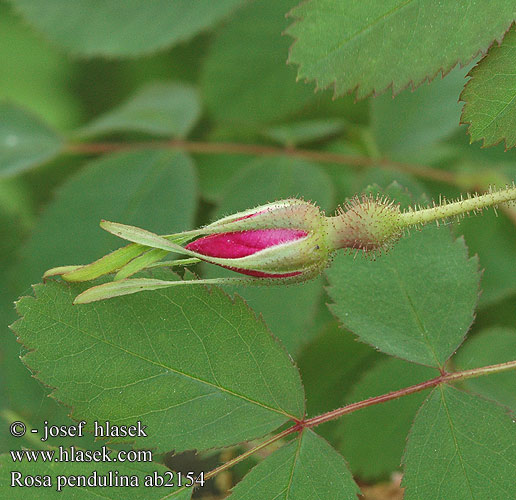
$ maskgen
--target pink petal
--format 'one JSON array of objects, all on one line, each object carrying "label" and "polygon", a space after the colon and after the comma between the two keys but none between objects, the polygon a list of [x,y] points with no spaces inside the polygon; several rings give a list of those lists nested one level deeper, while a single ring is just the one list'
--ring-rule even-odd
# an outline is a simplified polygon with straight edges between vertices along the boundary
[{"label": "pink petal", "polygon": [[206,256],[232,259],[244,257],[251,255],[261,250],[281,244],[299,239],[308,236],[305,231],[291,229],[275,228],[273,229],[265,229],[223,233],[205,236],[194,241],[185,246],[186,248]]},{"label": "pink petal", "polygon": [[236,272],[247,275],[257,277],[281,278],[291,277],[292,276],[296,276],[302,274],[302,271],[297,271],[288,273],[280,274],[274,274],[257,271],[247,270],[235,268],[231,267],[221,266]]}]

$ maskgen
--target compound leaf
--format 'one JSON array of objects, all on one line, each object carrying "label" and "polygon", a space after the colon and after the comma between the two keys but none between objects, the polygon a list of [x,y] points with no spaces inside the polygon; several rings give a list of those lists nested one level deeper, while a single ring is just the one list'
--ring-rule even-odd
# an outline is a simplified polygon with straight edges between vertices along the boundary
[{"label": "compound leaf", "polygon": [[[338,421],[335,432],[340,439],[339,449],[349,462],[352,472],[365,480],[369,480],[388,477],[395,471],[400,469],[402,456],[407,436],[417,411],[427,394],[422,392],[384,403],[372,406],[346,416]],[[348,404],[384,394],[428,380],[439,375],[437,370],[393,358],[389,358],[379,362],[363,376],[346,397],[345,403]]]},{"label": "compound leaf", "polygon": [[403,483],[405,490],[405,500],[431,500],[438,499],[473,500],[482,499],[503,500],[516,497],[516,426],[504,408],[490,402],[448,386],[442,386],[435,389],[420,409],[410,433],[404,458],[405,468]]},{"label": "compound leaf", "polygon": [[124,2],[100,2],[96,0],[69,0],[65,2],[58,0],[49,0],[43,3],[36,0],[10,0],[16,9],[35,27],[66,50],[80,56],[100,56],[123,57],[147,54],[170,46],[189,39],[201,31],[213,26],[242,4],[244,0],[195,0],[155,0],[151,2],[144,0],[124,0]]},{"label": "compound leaf", "polygon": [[479,52],[485,52],[494,40],[500,40],[516,16],[515,3],[502,0],[487,2],[476,2],[467,8],[461,3],[451,0],[442,1],[437,4],[432,0],[401,0],[346,2],[339,0],[312,0],[303,3],[292,11],[292,16],[298,20],[286,31],[297,40],[292,47],[289,61],[299,65],[298,79],[316,80],[318,88],[326,88],[333,85],[337,96],[356,90],[357,98],[363,98],[373,93],[378,94],[391,85],[394,95],[410,84],[415,86],[434,77],[441,71],[446,75],[457,63],[466,64]]},{"label": "compound leaf", "polygon": [[53,158],[59,154],[62,146],[62,139],[50,128],[35,116],[8,102],[2,102],[0,106],[0,176],[11,175],[41,164]]},{"label": "compound leaf", "polygon": [[60,281],[35,286],[36,298],[24,297],[18,303],[18,311],[22,318],[13,327],[21,342],[31,350],[23,360],[42,382],[54,388],[53,397],[73,408],[73,418],[87,420],[87,428],[92,429],[94,420],[107,421],[115,425],[130,425],[139,420],[147,427],[147,437],[134,438],[137,445],[156,448],[160,451],[221,447],[262,436],[292,418],[301,419],[304,414],[304,395],[297,369],[279,344],[272,338],[263,322],[259,321],[241,298],[232,300],[219,289],[196,286],[146,292],[85,305],[72,306],[73,298],[91,284],[70,287]]},{"label": "compound leaf", "polygon": [[345,327],[357,334],[361,340],[371,344],[383,352],[411,361],[440,368],[461,343],[473,320],[473,314],[478,298],[479,275],[477,258],[468,258],[467,249],[462,239],[454,240],[450,232],[442,228],[427,227],[403,238],[388,252],[374,260],[363,255],[338,254],[332,266],[327,272],[330,283],[329,293],[333,301],[331,309]]},{"label": "compound leaf", "polygon": [[516,145],[516,73],[514,69],[516,62],[516,29],[511,29],[505,36],[501,45],[494,45],[476,67],[468,75],[472,77],[468,82],[461,95],[461,100],[465,101],[461,121],[470,124],[468,131],[471,137],[471,141],[483,140],[483,146],[492,146],[504,140],[507,149]]},{"label": "compound leaf", "polygon": [[272,454],[251,470],[234,489],[228,500],[250,500],[259,499],[292,500],[346,500],[355,499],[360,492],[349,471],[343,457],[339,454],[322,438],[310,430],[305,430],[299,438],[292,441]]}]

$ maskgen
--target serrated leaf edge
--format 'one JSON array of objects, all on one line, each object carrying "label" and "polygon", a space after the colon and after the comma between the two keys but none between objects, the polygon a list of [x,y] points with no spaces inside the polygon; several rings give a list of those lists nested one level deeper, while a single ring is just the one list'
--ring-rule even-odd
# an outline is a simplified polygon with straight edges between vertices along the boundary
[{"label": "serrated leaf edge", "polygon": [[333,89],[333,100],[346,95],[354,94],[355,98],[355,103],[370,97],[377,97],[391,88],[393,98],[409,87],[414,91],[425,82],[431,83],[440,72],[443,79],[446,76],[456,67],[463,68],[480,55],[486,55],[493,44],[498,41],[499,46],[505,35],[515,21],[511,19],[511,23],[499,38],[495,38],[485,47],[481,48],[468,59],[464,60],[458,59],[447,66],[442,66],[434,72],[427,75],[419,81],[410,80],[400,86],[398,90],[394,91],[395,80],[379,90],[373,87],[366,95],[359,96],[359,90],[361,83],[357,83],[354,87],[342,92],[337,92],[337,78],[323,86],[320,86],[318,77],[301,76],[303,64],[292,60],[292,50],[299,39],[290,33],[291,27],[305,20],[294,12],[301,6],[310,2],[312,0],[304,0],[297,6],[292,8],[285,16],[295,21],[282,33],[290,36],[294,40],[289,49],[289,54],[287,60],[287,64],[293,64],[297,66],[298,70],[298,74],[296,81],[302,79],[305,84],[315,82],[315,87],[314,92],[322,91],[328,89]]}]

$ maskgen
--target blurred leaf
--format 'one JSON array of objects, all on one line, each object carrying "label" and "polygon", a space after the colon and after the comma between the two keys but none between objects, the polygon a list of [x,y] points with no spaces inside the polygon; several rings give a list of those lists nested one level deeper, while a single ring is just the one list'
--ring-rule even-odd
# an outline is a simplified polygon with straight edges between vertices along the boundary
[{"label": "blurred leaf", "polygon": [[[481,332],[467,341],[454,358],[457,368],[463,370],[516,360],[516,330],[508,328],[495,327]],[[471,379],[464,381],[465,386],[472,391],[494,400],[516,412],[516,372],[510,371]]]},{"label": "blurred leaf", "polygon": [[[426,194],[429,186],[423,184],[419,179],[412,175],[394,171],[378,167],[371,167],[364,170],[357,175],[357,179],[359,182],[359,188],[354,192],[363,192],[369,186],[388,186],[395,184],[399,190],[396,194],[400,194],[407,198],[407,205],[412,205],[414,200],[426,199]],[[393,198],[400,202],[396,196],[389,195],[391,199]]]},{"label": "blurred leaf", "polygon": [[[342,406],[343,399],[365,371],[385,356],[375,351],[368,345],[355,341],[351,333],[338,326],[337,321],[331,320],[326,325],[310,343],[304,345],[297,360],[306,394],[307,416],[315,416]],[[317,427],[318,434],[335,444],[338,440],[337,430],[340,420],[332,420]],[[313,319],[313,325],[318,326],[322,324],[322,316],[320,310],[318,315]],[[323,295],[324,303],[327,298]],[[326,311],[327,306],[323,304]]]},{"label": "blurred leaf", "polygon": [[297,362],[301,372],[307,400],[307,415],[313,416],[340,407],[344,397],[365,371],[382,358],[381,354],[376,352],[367,345],[356,341],[350,333],[339,327],[335,320],[322,329],[317,337],[303,347]]},{"label": "blurred leaf", "polygon": [[37,117],[10,103],[4,101],[0,106],[0,176],[12,175],[43,163],[58,155],[62,146],[62,141],[60,137]]},{"label": "blurred leaf", "polygon": [[383,152],[392,152],[419,151],[422,147],[433,144],[451,134],[459,125],[461,106],[458,101],[460,93],[465,83],[466,68],[457,68],[444,78],[437,78],[428,85],[423,85],[415,91],[406,90],[402,92],[394,99],[389,95],[384,95],[371,101],[373,130],[379,149]]},{"label": "blurred leaf", "polygon": [[23,250],[24,259],[18,273],[18,279],[26,285],[40,281],[43,272],[51,267],[75,264],[86,264],[121,246],[120,241],[99,228],[101,219],[108,219],[145,228],[161,234],[193,228],[196,205],[196,186],[192,161],[182,153],[154,150],[111,155],[90,163],[61,187],[55,199],[45,210],[31,238]]},{"label": "blurred leaf", "polygon": [[[223,205],[219,207],[216,216],[226,215],[230,213],[246,209],[252,208],[253,206],[291,197],[302,198],[316,204],[324,210],[332,209],[335,201],[331,181],[318,164],[307,161],[285,157],[269,157],[252,160],[227,187]],[[270,179],[274,179],[273,184]]]},{"label": "blurred leaf", "polygon": [[274,121],[301,110],[309,101],[314,100],[313,90],[295,82],[295,71],[285,65],[289,43],[289,39],[282,37],[282,32],[286,26],[285,13],[295,4],[295,0],[260,0],[249,4],[238,12],[218,33],[206,59],[201,79],[202,89],[208,107],[216,120],[248,127],[252,124]]},{"label": "blurred leaf", "polygon": [[199,182],[201,194],[207,200],[214,203],[222,201],[232,179],[242,168],[249,164],[250,160],[250,156],[238,155],[216,154],[211,154],[207,155],[195,155],[196,164],[199,175]]},{"label": "blurred leaf", "polygon": [[404,500],[427,500],[444,499],[463,500],[486,499],[507,499],[516,497],[516,426],[511,418],[502,407],[448,386],[440,386],[434,390],[418,412],[408,440],[404,457],[405,471],[402,485],[405,489]]},{"label": "blurred leaf", "polygon": [[349,500],[356,497],[360,492],[349,471],[344,458],[335,451],[326,441],[310,430],[305,430],[299,438],[292,441],[269,456],[251,470],[234,488],[227,500],[253,500],[257,499],[298,500]]},{"label": "blurred leaf", "polygon": [[496,302],[516,292],[516,266],[507,264],[516,260],[516,231],[514,225],[500,210],[497,215],[491,209],[479,217],[465,217],[455,229],[458,234],[463,234],[471,253],[479,256],[480,265],[484,270],[481,283],[482,291],[479,302],[483,306]]},{"label": "blurred leaf", "polygon": [[126,0],[122,2],[99,2],[95,0],[69,0],[64,3],[60,0],[46,0],[43,4],[37,0],[9,0],[28,21],[52,40],[71,53],[81,56],[98,56],[123,57],[147,54],[189,39],[199,32],[211,27],[220,21],[241,4],[244,0],[197,0],[193,2],[189,0],[155,0],[151,2],[144,0]]},{"label": "blurred leaf", "polygon": [[334,302],[331,308],[345,327],[357,334],[361,340],[367,342],[384,352],[411,361],[440,368],[461,343],[473,320],[473,313],[477,302],[479,277],[477,258],[468,258],[467,249],[463,240],[455,240],[446,228],[427,227],[420,231],[414,231],[400,240],[389,252],[373,260],[361,253],[358,257],[342,252],[337,255],[332,266],[326,273],[330,282],[329,293]]},{"label": "blurred leaf", "polygon": [[[31,228],[34,221],[34,201],[31,196],[31,193],[25,181],[20,178],[20,176],[5,178],[0,179],[0,218],[10,219],[9,224],[16,220],[17,230],[23,231]],[[4,231],[0,229],[0,237],[3,241],[0,244],[0,248],[4,245],[9,242],[12,233],[5,231],[5,236],[3,235]],[[1,223],[0,228],[4,227]],[[2,254],[2,250],[0,250],[0,255]]]},{"label": "blurred leaf", "polygon": [[[417,411],[427,395],[426,391],[369,407],[340,419],[336,431],[341,443],[339,449],[349,462],[352,472],[364,480],[370,480],[382,477],[389,477],[391,473],[401,468],[401,460],[407,436]],[[380,361],[367,372],[346,397],[346,404],[381,395],[431,379],[440,375],[437,370],[391,358]]]},{"label": "blurred leaf", "polygon": [[[347,198],[351,198],[365,186],[361,181],[361,177],[366,173],[368,169],[363,169],[357,168],[351,165],[341,164],[325,163],[320,165],[330,177],[334,188],[336,192],[336,201],[338,205],[343,204]],[[339,139],[323,147],[323,150],[339,154],[355,156],[365,156],[364,152],[359,145],[347,140]]]},{"label": "blurred leaf", "polygon": [[6,211],[0,207],[0,278],[8,271],[8,267],[15,261],[14,255],[25,234],[26,226],[21,222],[21,218],[19,214]]},{"label": "blurred leaf", "polygon": [[469,74],[470,78],[461,96],[461,100],[465,101],[461,122],[470,124],[468,131],[471,137],[471,141],[483,140],[483,146],[492,146],[504,140],[506,148],[512,148],[516,143],[516,106],[515,102],[516,94],[516,75],[513,69],[516,62],[516,31],[513,27],[505,36],[501,45],[494,44],[490,51]]},{"label": "blurred leaf", "polygon": [[[279,157],[254,160],[248,167],[240,172],[227,187],[224,199],[214,216],[214,219],[272,201],[292,197],[303,197],[316,203],[324,209],[333,206],[333,190],[330,180],[317,165],[308,162]],[[322,277],[309,282],[288,286],[232,287],[239,295],[245,298],[254,311],[262,313],[267,324],[275,335],[279,337],[289,352],[294,355],[301,345],[317,333],[317,329],[310,326],[317,309],[318,300],[322,292]],[[207,277],[224,276],[235,276],[234,272],[210,265],[207,269]]]},{"label": "blurred leaf", "polygon": [[[43,271],[53,266],[74,262],[87,263],[120,246],[120,241],[100,229],[99,223],[103,216],[139,225],[163,233],[178,230],[189,229],[193,226],[196,207],[196,188],[192,162],[182,154],[160,151],[141,151],[110,156],[86,165],[83,170],[71,177],[59,190],[55,198],[43,213],[32,236],[22,250],[23,258],[19,263],[9,259],[9,274],[15,281],[15,291],[1,287],[4,297],[0,295],[0,317],[4,318],[2,335],[7,336],[1,344],[0,355],[2,359],[0,375],[5,386],[8,407],[29,420],[33,419],[34,423],[46,419],[54,424],[72,424],[66,417],[68,410],[46,396],[48,389],[32,377],[26,367],[20,361],[18,357],[26,351],[7,329],[7,325],[16,319],[13,304],[17,294],[30,292],[29,284],[40,282]],[[177,186],[181,186],[181,196],[177,195]]]},{"label": "blurred leaf", "polygon": [[148,84],[130,98],[126,103],[99,117],[79,131],[78,135],[88,137],[119,132],[140,132],[158,136],[182,137],[186,136],[195,124],[201,114],[201,108],[198,96],[194,88],[187,84],[181,83],[164,82]]},{"label": "blurred leaf", "polygon": [[[7,426],[15,420],[22,420],[28,425],[46,419],[56,425],[69,424],[73,423],[66,417],[66,410],[54,401],[47,397],[47,389],[38,381],[33,378],[27,368],[21,363],[19,358],[25,351],[24,347],[17,343],[13,334],[6,327],[16,319],[16,314],[14,308],[14,301],[20,289],[20,284],[16,280],[17,251],[26,235],[26,227],[17,215],[0,211],[0,317],[2,321],[0,325],[0,425]],[[0,452],[26,447],[34,448],[34,442],[30,439],[32,435],[16,438],[11,436],[9,432],[1,432],[0,437]],[[86,437],[81,444],[85,447],[90,443]],[[64,444],[64,439],[60,438],[58,444]],[[51,438],[47,444],[56,442]]]},{"label": "blurred leaf", "polygon": [[266,129],[262,133],[262,135],[284,146],[296,146],[302,144],[318,141],[329,138],[343,131],[345,125],[345,121],[337,118],[331,119],[316,119],[277,125]]},{"label": "blurred leaf", "polygon": [[[52,487],[37,487],[37,498],[43,500],[52,500],[63,495],[73,498],[101,497],[108,500],[117,500],[121,498],[132,500],[144,498],[150,500],[163,500],[167,498],[174,500],[191,500],[192,488],[181,489],[174,487],[161,488],[157,487],[145,487],[144,482],[146,475],[153,476],[155,471],[164,478],[166,483],[171,478],[164,473],[170,470],[160,464],[143,462],[135,463],[124,462],[116,464],[116,471],[119,475],[115,475],[112,464],[107,462],[93,463],[43,461],[41,458],[36,469],[34,464],[25,460],[14,464],[9,454],[0,455],[0,496],[14,500],[27,499],[27,487],[11,486],[11,471],[15,470],[23,474],[22,483],[25,477],[38,475],[51,477]],[[83,487],[63,486],[61,491],[57,491],[57,476],[64,477],[90,476],[96,472],[98,476],[96,484],[100,484],[101,478],[113,473],[113,481],[122,481],[122,476],[128,476],[130,485],[133,475],[137,477],[138,487]],[[71,484],[77,485],[72,479]],[[58,455],[57,448],[54,454]]]},{"label": "blurred leaf", "polygon": [[346,122],[368,126],[370,122],[370,103],[367,101],[357,101],[353,95],[346,95],[337,100],[333,98],[331,90],[329,90],[324,92],[319,91],[315,93],[316,97],[315,101],[309,103],[303,113],[304,117],[327,119],[333,117],[346,120]]},{"label": "blurred leaf", "polygon": [[452,0],[441,1],[437,7],[432,0],[421,0],[414,2],[403,0],[390,0],[382,2],[341,2],[337,0],[314,0],[300,5],[291,12],[296,21],[286,32],[296,39],[291,49],[289,61],[299,65],[298,80],[316,81],[318,89],[334,86],[336,97],[355,90],[357,97],[364,98],[371,94],[378,94],[392,86],[393,93],[397,94],[408,85],[417,86],[426,80],[434,78],[439,72],[448,73],[457,63],[466,64],[481,51],[486,51],[494,40],[500,40],[516,16],[516,8],[512,2],[496,0],[465,10],[463,6]]},{"label": "blurred leaf", "polygon": [[167,450],[205,449],[229,445],[261,436],[273,430],[291,418],[302,419],[304,414],[304,395],[299,374],[286,353],[241,299],[232,300],[219,289],[198,286],[142,293],[79,306],[72,306],[72,299],[89,285],[69,286],[63,283],[51,282],[35,287],[36,298],[24,297],[18,303],[17,310],[23,318],[13,326],[20,339],[31,350],[23,359],[41,381],[55,389],[52,396],[73,408],[73,418],[86,420],[91,430],[94,420],[108,420],[114,425],[133,424],[139,419],[147,428],[147,437],[135,439],[136,445]]},{"label": "blurred leaf", "polygon": [[41,39],[19,16],[15,15],[11,6],[2,0],[0,4],[0,60],[2,64],[2,70],[0,74],[0,101],[5,100],[22,104],[24,108],[44,117],[46,122],[60,128],[75,126],[79,118],[80,112],[80,103],[69,81],[73,79],[76,68],[66,55],[61,53],[48,43],[44,43]]},{"label": "blurred leaf", "polygon": [[478,332],[484,329],[494,326],[503,326],[512,328],[516,323],[516,294],[513,294],[498,302],[489,305],[480,309],[477,313],[474,325],[474,329]]}]

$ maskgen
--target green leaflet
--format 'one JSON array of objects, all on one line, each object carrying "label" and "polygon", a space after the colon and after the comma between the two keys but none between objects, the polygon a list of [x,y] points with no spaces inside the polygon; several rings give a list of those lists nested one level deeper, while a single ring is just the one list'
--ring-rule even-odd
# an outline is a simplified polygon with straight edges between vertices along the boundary
[{"label": "green leaflet", "polygon": [[48,0],[43,4],[37,0],[10,0],[16,9],[33,25],[50,39],[54,41],[71,53],[82,56],[100,56],[123,57],[147,54],[189,39],[199,32],[216,24],[241,4],[243,0],[197,0],[193,3],[189,0],[155,0],[151,2],[144,0],[124,0],[124,2],[99,2],[95,0],[68,0],[64,3],[59,0]]},{"label": "green leaflet", "polygon": [[312,143],[333,137],[339,134],[345,129],[346,123],[344,120],[336,118],[329,118],[325,119],[316,119],[276,125],[263,130],[262,135],[286,147],[290,147],[297,146],[301,144]]},{"label": "green leaflet", "polygon": [[340,455],[322,438],[310,430],[305,430],[299,438],[295,439],[269,456],[258,465],[252,469],[234,489],[228,500],[254,500],[258,499],[293,500],[353,500],[360,492],[348,469],[344,458]]},{"label": "green leaflet", "polygon": [[201,107],[196,90],[191,85],[175,82],[159,82],[146,85],[130,98],[127,102],[99,117],[78,131],[79,137],[92,137],[119,132],[139,132],[157,136],[178,137],[185,137],[195,124],[201,114]]},{"label": "green leaflet", "polygon": [[516,425],[505,409],[493,403],[448,386],[436,387],[418,413],[409,436],[404,457],[405,471],[402,485],[405,489],[405,500],[434,500],[438,499],[471,500],[485,499],[496,500],[505,500],[516,497]]},{"label": "green leaflet", "polygon": [[330,282],[329,294],[333,301],[331,308],[344,326],[355,333],[359,338],[386,353],[411,361],[437,367],[442,366],[461,343],[471,324],[478,296],[479,276],[477,258],[468,258],[467,249],[462,239],[454,240],[450,232],[443,228],[429,226],[404,237],[389,251],[375,260],[360,254],[355,258],[352,254],[338,253],[333,264],[326,273]]},{"label": "green leaflet", "polygon": [[487,2],[476,1],[466,9],[463,4],[454,0],[444,0],[437,4],[432,0],[387,0],[380,2],[369,0],[359,2],[336,0],[313,0],[301,3],[291,14],[295,21],[286,32],[296,40],[291,49],[289,61],[299,66],[298,80],[316,81],[318,88],[334,87],[336,97],[355,90],[358,98],[380,93],[392,86],[394,95],[409,85],[417,86],[427,79],[433,79],[439,72],[448,73],[457,63],[466,64],[481,51],[486,51],[494,40],[500,40],[516,16],[516,7],[513,2],[498,0]]},{"label": "green leaflet", "polygon": [[[36,470],[33,463],[26,461],[14,463],[9,454],[0,455],[0,496],[14,500],[23,500],[37,491],[37,498],[44,500],[54,500],[63,494],[64,498],[84,499],[100,496],[104,499],[111,500],[118,500],[122,498],[129,500],[138,500],[142,498],[149,500],[191,500],[192,488],[164,487],[144,487],[145,476],[154,476],[154,471],[167,480],[171,478],[165,474],[170,470],[160,464],[143,462],[137,463],[119,462],[115,468],[111,462],[90,463],[70,462],[44,462],[40,456]],[[58,476],[83,476],[87,478],[95,473],[96,471],[97,477],[111,475],[121,481],[121,476],[137,477],[139,487],[83,487],[61,486],[61,491],[56,491],[58,483]],[[11,487],[11,471],[20,471],[24,477],[37,475],[44,476],[50,476],[52,486],[31,488],[17,486]],[[55,457],[59,453],[55,447]],[[116,452],[112,451],[111,457],[115,456]],[[97,484],[104,480],[97,479]]]},{"label": "green leaflet", "polygon": [[[467,68],[455,68],[445,78],[437,77],[429,84],[424,84],[414,92],[407,88],[393,99],[391,95],[386,94],[370,100],[372,127],[376,142],[381,152],[393,154],[406,159],[403,153],[419,154],[424,146],[435,152],[437,142],[448,137],[458,129],[462,105],[458,102],[460,93],[466,82],[465,76],[467,72]],[[426,159],[416,161],[426,164]]]},{"label": "green leaflet", "polygon": [[35,287],[36,298],[24,297],[18,303],[18,312],[24,317],[13,326],[22,343],[32,350],[23,359],[43,383],[55,388],[52,396],[73,408],[73,418],[87,420],[91,429],[93,420],[108,420],[114,424],[130,424],[140,420],[147,426],[148,437],[135,439],[137,445],[163,452],[170,450],[202,449],[225,446],[264,435],[292,418],[302,419],[304,412],[304,396],[298,372],[282,348],[270,335],[266,327],[238,296],[233,301],[216,287],[209,290],[202,286],[158,290],[86,305],[74,306],[71,301],[86,287],[51,281]]},{"label": "green leaflet", "polygon": [[514,224],[500,209],[497,214],[492,210],[488,210],[479,217],[466,217],[460,224],[455,227],[455,233],[463,235],[472,255],[478,254],[480,265],[484,270],[482,277],[482,293],[479,299],[480,308],[500,301],[516,293],[516,266],[508,265],[516,259],[516,233],[514,229]]},{"label": "green leaflet", "polygon": [[205,61],[201,76],[202,90],[207,106],[216,120],[243,129],[255,128],[257,124],[275,121],[302,110],[308,103],[315,101],[315,96],[311,88],[295,82],[295,70],[286,66],[285,62],[288,52],[289,40],[281,35],[288,23],[284,16],[295,4],[297,0],[260,0],[254,2],[250,2],[235,15],[217,34]]},{"label": "green leaflet", "polygon": [[516,61],[516,31],[513,27],[506,35],[501,45],[494,45],[489,52],[469,74],[470,78],[461,96],[461,100],[465,101],[461,121],[470,124],[468,130],[472,141],[482,140],[484,146],[492,146],[504,140],[507,149],[513,147],[516,143],[516,105],[514,101],[516,96],[516,75],[514,68]]},{"label": "green leaflet", "polygon": [[10,103],[4,101],[0,106],[0,177],[7,175],[12,175],[41,164],[57,156],[62,148],[62,140],[57,134],[37,117]]},{"label": "green leaflet", "polygon": [[81,106],[77,94],[70,84],[70,76],[73,70],[73,63],[68,56],[49,44],[42,43],[41,36],[37,33],[17,14],[8,2],[1,2],[0,7],[0,30],[2,34],[0,46],[0,59],[2,63],[2,70],[0,74],[0,100],[6,99],[33,111],[39,116],[44,117],[45,122],[60,129],[68,129],[77,125]]}]

